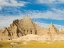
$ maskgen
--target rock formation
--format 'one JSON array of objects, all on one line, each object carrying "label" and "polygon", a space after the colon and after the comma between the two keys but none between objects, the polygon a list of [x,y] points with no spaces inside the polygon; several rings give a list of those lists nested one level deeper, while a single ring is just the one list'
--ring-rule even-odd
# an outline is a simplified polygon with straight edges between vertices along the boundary
[{"label": "rock formation", "polygon": [[8,28],[4,28],[0,30],[0,40],[10,40],[18,38],[26,35],[31,34],[42,36],[43,36],[42,39],[43,37],[43,41],[44,39],[47,40],[51,40],[55,39],[56,36],[59,36],[57,38],[63,33],[59,32],[59,30],[51,23],[49,27],[50,28],[44,28],[40,26],[39,26],[33,22],[29,16],[28,15],[22,19],[18,20],[18,19],[13,21],[12,25],[11,23],[10,26]]},{"label": "rock formation", "polygon": [[[14,20],[12,24],[10,24],[10,26],[8,28],[5,28],[1,30],[0,33],[1,35],[0,36],[1,36],[1,38],[0,38],[1,40],[8,39],[11,40],[11,39],[17,38],[28,34],[37,34],[36,25],[35,23],[33,23],[33,21],[30,19],[30,17],[27,15],[25,18],[19,20],[17,19],[17,20]],[[4,37],[2,37],[4,33]],[[6,38],[5,36],[7,36]],[[4,38],[5,37],[5,38]]]},{"label": "rock formation", "polygon": [[62,28],[58,30],[61,32],[64,33],[64,28]]}]

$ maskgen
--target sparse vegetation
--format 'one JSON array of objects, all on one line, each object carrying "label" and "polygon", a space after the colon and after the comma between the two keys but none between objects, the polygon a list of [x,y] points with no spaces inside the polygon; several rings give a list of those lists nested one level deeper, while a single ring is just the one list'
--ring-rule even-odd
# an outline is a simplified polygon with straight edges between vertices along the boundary
[{"label": "sparse vegetation", "polygon": [[[17,42],[15,41],[16,42],[12,41],[0,41],[0,48],[64,48],[64,41],[60,41],[50,42],[43,42],[31,41],[30,42],[22,41]],[[26,43],[28,44],[23,44],[23,42]],[[11,44],[12,43],[14,44]]]}]

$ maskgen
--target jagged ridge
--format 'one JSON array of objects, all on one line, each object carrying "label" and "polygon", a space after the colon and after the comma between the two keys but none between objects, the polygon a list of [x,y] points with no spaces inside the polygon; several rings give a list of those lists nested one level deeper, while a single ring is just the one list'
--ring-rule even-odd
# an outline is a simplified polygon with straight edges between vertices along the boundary
[{"label": "jagged ridge", "polygon": [[10,26],[8,28],[4,28],[1,30],[0,31],[0,40],[10,40],[18,38],[26,35],[31,34],[42,36],[46,39],[44,40],[52,40],[56,38],[59,38],[59,36],[63,35],[63,34],[59,32],[57,28],[51,23],[49,27],[50,28],[45,28],[41,27],[34,23],[28,15],[25,15],[27,16],[22,19],[18,20],[18,19],[13,21],[12,25],[11,23]]}]

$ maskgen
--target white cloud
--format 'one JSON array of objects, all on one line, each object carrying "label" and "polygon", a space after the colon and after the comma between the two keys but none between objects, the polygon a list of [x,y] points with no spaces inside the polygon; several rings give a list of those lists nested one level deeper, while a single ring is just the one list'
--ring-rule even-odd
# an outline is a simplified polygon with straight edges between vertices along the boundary
[{"label": "white cloud", "polygon": [[[52,9],[52,11],[49,10],[45,12],[37,11],[33,11],[29,10],[31,11],[26,11],[26,13],[24,14],[19,13],[21,14],[17,16],[16,15],[14,16],[9,16],[11,15],[7,16],[0,16],[0,28],[7,27],[11,24],[13,20],[17,19],[21,19],[22,18],[27,14],[32,18],[40,18],[51,19],[60,20],[64,20],[64,8],[63,10],[59,9]],[[37,24],[41,26],[48,27],[49,25],[50,24],[44,23],[44,20],[41,24],[38,20],[38,22],[34,22]],[[59,28],[63,27],[64,27],[64,26],[56,24],[54,25],[57,27],[61,27]]]},{"label": "white cloud", "polygon": [[[9,26],[13,21],[13,20],[17,19],[21,19],[25,17],[25,15],[23,13],[22,15],[16,16],[0,16],[0,29],[5,27],[9,27]],[[39,21],[35,22],[37,21],[34,22],[40,26],[47,28],[48,28],[50,24],[49,24],[42,22],[40,23]],[[64,28],[64,26],[56,24],[53,24],[58,28]]]},{"label": "white cloud", "polygon": [[14,0],[0,0],[0,6],[23,6],[28,2],[21,1],[23,2],[18,3],[18,1]]},{"label": "white cloud", "polygon": [[64,3],[64,0],[37,0],[37,3],[42,3],[40,4],[45,3],[54,3],[52,4],[57,3]]},{"label": "white cloud", "polygon": [[10,27],[8,26],[14,21],[12,20],[18,19],[22,19],[24,17],[22,16],[26,16],[22,14],[23,15],[15,16],[0,16],[0,28],[6,27]]},{"label": "white cloud", "polygon": [[0,11],[2,9],[1,5],[0,7]]},{"label": "white cloud", "polygon": [[64,0],[58,0],[59,2],[64,3]]},{"label": "white cloud", "polygon": [[[34,22],[40,26],[47,28],[48,28],[50,24],[45,23],[41,22],[43,23],[38,22]],[[53,24],[56,28],[61,29],[59,28],[64,28],[64,26],[56,24]]]},{"label": "white cloud", "polygon": [[45,12],[39,11],[27,11],[27,15],[28,14],[33,18],[42,18],[51,19],[60,20],[64,20],[64,9],[52,9],[52,12],[51,10],[43,11]]},{"label": "white cloud", "polygon": [[56,0],[37,0],[38,3],[51,3],[56,2]]}]

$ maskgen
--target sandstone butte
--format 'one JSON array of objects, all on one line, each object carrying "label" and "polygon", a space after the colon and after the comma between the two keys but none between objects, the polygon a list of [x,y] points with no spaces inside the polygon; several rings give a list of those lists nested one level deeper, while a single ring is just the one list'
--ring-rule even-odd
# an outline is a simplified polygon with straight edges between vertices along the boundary
[{"label": "sandstone butte", "polygon": [[[18,38],[24,38],[25,36],[28,38],[29,38],[37,40],[45,40],[43,41],[48,40],[64,40],[64,34],[60,31],[51,23],[48,28],[45,28],[38,25],[34,23],[28,15],[27,14],[24,18],[19,20],[19,19],[13,21],[12,25],[11,23],[9,27],[1,29],[0,32],[0,40],[7,40],[18,39],[16,38],[20,39]],[[30,34],[30,35],[29,36],[29,34]],[[28,36],[29,37],[27,37],[27,36]],[[35,37],[34,38],[34,36],[35,36]]]}]

